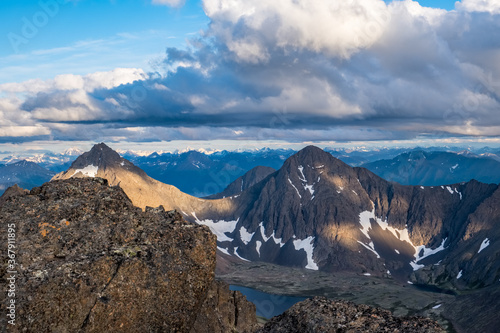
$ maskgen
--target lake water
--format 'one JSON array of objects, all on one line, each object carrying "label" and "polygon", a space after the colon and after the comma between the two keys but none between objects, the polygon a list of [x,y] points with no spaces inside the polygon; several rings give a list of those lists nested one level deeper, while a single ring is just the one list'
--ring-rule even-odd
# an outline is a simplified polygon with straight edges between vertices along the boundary
[{"label": "lake water", "polygon": [[288,309],[293,305],[298,302],[305,300],[307,298],[286,296],[280,295],[270,294],[250,288],[239,286],[234,285],[230,285],[230,290],[236,290],[241,292],[248,300],[256,305],[257,315],[268,319],[275,316],[281,314]]}]

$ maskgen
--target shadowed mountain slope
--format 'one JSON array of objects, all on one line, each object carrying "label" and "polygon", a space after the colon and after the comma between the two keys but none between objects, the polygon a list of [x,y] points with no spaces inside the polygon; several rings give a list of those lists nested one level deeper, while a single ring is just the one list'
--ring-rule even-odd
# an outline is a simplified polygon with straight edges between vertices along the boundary
[{"label": "shadowed mountain slope", "polygon": [[237,195],[243,191],[249,188],[262,180],[272,173],[276,171],[275,169],[268,167],[262,166],[258,166],[253,168],[230,184],[228,186],[223,192],[209,196],[205,197],[205,199],[216,199],[228,197]]}]

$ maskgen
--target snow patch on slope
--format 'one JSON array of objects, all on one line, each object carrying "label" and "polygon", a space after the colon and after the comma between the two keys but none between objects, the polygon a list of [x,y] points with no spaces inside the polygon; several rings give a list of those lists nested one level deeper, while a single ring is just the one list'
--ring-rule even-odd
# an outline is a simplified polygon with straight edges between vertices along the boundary
[{"label": "snow patch on slope", "polygon": [[230,254],[227,249],[219,247],[218,245],[217,248],[217,249],[223,253],[227,255],[231,255]]},{"label": "snow patch on slope", "polygon": [[305,190],[308,190],[310,193],[312,197],[314,194],[314,192],[313,185],[303,185]]},{"label": "snow patch on slope", "polygon": [[307,264],[305,267],[306,269],[317,270],[318,270],[318,265],[314,262],[313,257],[314,245],[313,247],[314,237],[310,236],[305,239],[301,240],[294,240],[293,243],[296,250],[298,250],[302,249],[306,252],[307,258]]},{"label": "snow patch on slope", "polygon": [[89,165],[82,169],[77,169],[70,178],[74,176],[79,172],[80,172],[84,175],[90,177],[94,177],[96,176],[98,171],[98,167],[93,165]]},{"label": "snow patch on slope", "polygon": [[243,243],[246,245],[250,242],[254,234],[255,233],[249,233],[247,229],[246,228],[242,226],[240,229],[240,237]]},{"label": "snow patch on slope", "polygon": [[[444,239],[439,247],[435,249],[428,248],[424,245],[415,246],[410,239],[408,228],[402,229],[397,229],[390,226],[386,219],[385,221],[375,216],[375,208],[371,211],[364,211],[359,214],[359,222],[361,225],[360,231],[369,239],[371,239],[368,233],[371,228],[371,219],[375,220],[376,222],[383,230],[391,232],[395,237],[401,241],[404,241],[410,244],[415,250],[414,255],[415,259],[409,263],[412,267],[414,271],[424,267],[424,265],[418,264],[419,261],[429,256],[437,253],[445,249],[444,245],[447,239]],[[380,255],[375,251],[373,243],[372,241],[369,246],[359,241],[358,242],[369,250],[373,252],[380,258]],[[373,208],[374,206],[372,202]]]},{"label": "snow patch on slope", "polygon": [[410,264],[413,270],[415,271],[420,269],[424,267],[425,267],[425,265],[419,264],[418,265],[415,261],[411,261]]},{"label": "snow patch on slope", "polygon": [[490,245],[490,242],[488,238],[485,238],[481,244],[479,251],[478,249],[478,253],[479,253],[483,250]]},{"label": "snow patch on slope", "polygon": [[369,237],[368,232],[371,227],[370,218],[375,218],[374,211],[375,210],[371,211],[364,211],[360,213],[359,218],[359,223],[360,223],[362,227],[361,232],[369,239],[370,239],[370,235]]},{"label": "snow patch on slope", "polygon": [[234,255],[236,255],[239,259],[249,262],[249,260],[242,257],[237,253],[238,247],[235,247],[233,253],[234,251]]},{"label": "snow patch on slope", "polygon": [[199,220],[194,212],[192,214],[195,219],[196,223],[201,225],[205,225],[209,227],[213,234],[217,235],[217,241],[221,242],[226,241],[232,241],[234,240],[225,234],[227,233],[232,233],[235,229],[238,222],[239,218],[234,221],[227,221],[223,220],[215,221],[209,219],[203,220]]},{"label": "snow patch on slope", "polygon": [[371,243],[368,245],[367,245],[363,243],[358,240],[357,242],[363,246],[370,251],[374,253],[377,257],[378,258],[380,258],[380,255],[374,250],[374,246],[373,242],[369,242]]},{"label": "snow patch on slope", "polygon": [[283,247],[285,244],[286,243],[282,243],[282,238],[276,238],[275,236],[275,232],[273,231],[272,235],[268,237],[265,234],[265,228],[263,224],[263,222],[262,221],[259,225],[260,230],[262,238],[263,238],[264,242],[266,242],[270,239],[273,239],[274,243],[281,246],[279,247]]},{"label": "snow patch on slope", "polygon": [[[314,192],[313,185],[315,184],[309,185],[307,184],[307,180],[303,172],[304,168],[301,164],[299,167],[298,165],[298,169],[300,173],[299,179],[303,182],[303,186],[305,191],[309,191],[312,197],[314,196]],[[318,183],[320,179],[318,176]],[[291,181],[290,182],[291,184]],[[299,195],[300,197],[300,194]],[[312,198],[311,199],[312,201]]]},{"label": "snow patch on slope", "polygon": [[288,176],[288,180],[291,185],[296,191],[299,197],[301,198],[301,196],[298,190],[292,182]]},{"label": "snow patch on slope", "polygon": [[299,177],[300,180],[304,182],[308,182],[307,181],[304,175],[303,170],[304,169],[302,165],[298,166],[298,169],[302,177],[302,178]]},{"label": "snow patch on slope", "polygon": [[[446,250],[445,249],[444,245],[447,239],[448,238],[445,238],[440,245],[440,246],[435,249],[433,249],[425,247],[425,245],[421,245],[416,247],[416,257],[415,262],[417,262],[429,256],[437,253],[441,251]],[[422,255],[419,254],[422,253]]]},{"label": "snow patch on slope", "polygon": [[260,258],[260,250],[262,243],[263,242],[257,241],[256,242],[256,250]]}]

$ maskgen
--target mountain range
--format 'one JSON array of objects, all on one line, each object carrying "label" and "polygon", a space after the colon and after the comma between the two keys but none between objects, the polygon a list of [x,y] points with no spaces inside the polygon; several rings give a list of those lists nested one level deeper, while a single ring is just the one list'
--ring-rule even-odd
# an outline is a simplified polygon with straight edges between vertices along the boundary
[{"label": "mountain range", "polygon": [[487,157],[474,155],[468,152],[457,153],[451,152],[427,152],[419,150],[401,154],[392,159],[380,160],[361,165],[383,178],[392,181],[405,185],[415,185],[434,186],[457,183],[467,181],[474,179],[486,183],[500,183],[500,161],[493,158],[489,154]]},{"label": "mountain range", "polygon": [[[500,155],[496,149],[484,148],[478,150],[446,151],[450,147],[431,147],[423,149],[415,148],[410,150],[403,148],[365,149],[361,147],[357,149],[324,148],[326,152],[352,166],[363,166],[385,179],[407,185],[439,185],[463,182],[475,179],[484,182],[500,183],[500,178],[496,172],[500,165]],[[297,151],[289,149],[276,149],[264,148],[255,150],[219,151],[194,150],[169,152],[116,151],[122,156],[143,170],[151,177],[161,182],[175,186],[183,192],[198,197],[216,198],[230,195],[221,192],[237,179],[255,167],[266,167],[278,170],[286,159]],[[35,163],[45,169],[45,173],[66,171],[78,156],[84,152],[76,148],[70,148],[59,154],[49,152],[24,157],[10,155],[0,160],[0,164],[8,165],[24,161]],[[27,187],[38,186],[47,180],[47,177],[33,180],[31,176],[14,168],[4,170],[4,178],[16,179],[16,183],[23,183]],[[6,182],[5,188],[14,183]],[[231,191],[235,191],[238,187],[234,187]]]},{"label": "mountain range", "polygon": [[260,261],[332,272],[342,270],[398,279],[402,281],[451,289],[468,289],[497,284],[500,278],[500,262],[496,259],[500,254],[500,191],[498,185],[481,183],[476,181],[439,186],[404,186],[386,181],[364,168],[353,168],[315,146],[306,147],[286,160],[281,168],[238,194],[220,199],[207,200],[187,195],[174,187],[155,180],[104,144],[99,144],[78,158],[67,171],[56,175],[54,179],[91,176],[105,178],[113,185],[119,185],[137,207],[162,205],[167,209],[177,209],[187,220],[208,226],[216,236],[219,252],[245,260]]},{"label": "mountain range", "polygon": [[216,194],[222,191],[233,181],[251,169],[258,166],[264,166],[276,169],[280,168],[286,158],[296,152],[288,149],[260,149],[262,150],[237,152],[229,151],[220,151],[212,153],[199,152],[194,150],[180,153],[165,153],[161,154],[155,153],[145,156],[140,156],[130,153],[123,154],[124,157],[142,169],[151,177],[157,180],[174,186],[186,193],[195,196],[202,197]]},{"label": "mountain range", "polygon": [[13,163],[5,165],[1,164],[0,167],[0,195],[8,188],[16,184],[25,189],[30,189],[33,187],[38,186],[50,180],[56,173],[46,169],[33,162],[23,160]]},{"label": "mountain range", "polygon": [[276,171],[275,169],[269,167],[261,166],[256,166],[247,172],[242,176],[238,178],[227,186],[222,192],[210,196],[204,197],[207,199],[218,199],[227,197],[234,196],[258,183],[269,175]]}]

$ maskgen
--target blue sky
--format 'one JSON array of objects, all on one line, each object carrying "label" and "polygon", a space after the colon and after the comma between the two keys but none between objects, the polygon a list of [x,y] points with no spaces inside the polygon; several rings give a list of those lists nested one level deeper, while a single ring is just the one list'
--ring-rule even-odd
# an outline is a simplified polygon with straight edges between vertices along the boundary
[{"label": "blue sky", "polygon": [[443,0],[419,0],[421,1],[417,1],[423,6],[428,7],[440,8],[448,10],[453,10],[455,7],[455,2],[457,1]]},{"label": "blue sky", "polygon": [[[2,33],[0,41],[0,66],[4,69],[0,75],[0,83],[17,82],[35,78],[48,79],[60,74],[85,74],[100,70],[110,70],[117,67],[139,67],[150,70],[150,62],[165,52],[166,47],[185,47],[188,38],[206,28],[209,21],[205,15],[200,3],[196,1],[188,1],[184,7],[176,8],[152,4],[148,1],[134,0],[109,1],[83,0],[72,2],[42,0],[46,7],[40,5],[40,1],[26,0],[0,2],[0,29]],[[37,32],[20,41],[18,37],[24,38],[25,27],[39,22],[40,27],[36,26]],[[19,73],[20,66],[24,70]]]},{"label": "blue sky", "polygon": [[336,1],[316,0],[309,1],[207,0],[100,0],[9,0],[0,2],[0,144],[24,147],[69,145],[73,142],[103,141],[139,144],[177,142],[216,145],[224,142],[249,143],[282,142],[286,144],[302,142],[408,144],[423,142],[458,143],[486,142],[490,145],[500,145],[500,6],[496,0],[430,1],[395,1],[365,0]]}]

